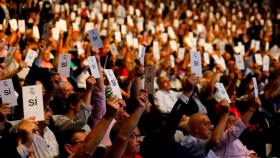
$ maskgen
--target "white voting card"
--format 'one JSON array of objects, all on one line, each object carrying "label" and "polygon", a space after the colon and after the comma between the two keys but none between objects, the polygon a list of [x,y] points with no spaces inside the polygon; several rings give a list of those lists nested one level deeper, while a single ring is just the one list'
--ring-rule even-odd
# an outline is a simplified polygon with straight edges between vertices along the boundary
[{"label": "white voting card", "polygon": [[263,71],[269,71],[270,59],[268,55],[265,55],[263,58]]},{"label": "white voting card", "polygon": [[39,31],[38,26],[33,26],[33,36],[38,39],[40,39],[40,35]]},{"label": "white voting card", "polygon": [[231,103],[231,101],[223,84],[221,83],[216,83],[216,86],[222,99],[225,99],[229,102],[227,103]]},{"label": "white voting card", "polygon": [[18,20],[18,25],[20,33],[24,33],[26,28],[25,27],[25,20]]},{"label": "white voting card", "polygon": [[210,64],[210,58],[209,53],[205,52],[204,51],[203,56],[204,61],[207,65]]},{"label": "white voting card", "polygon": [[18,27],[17,20],[15,19],[11,19],[10,21],[9,19],[9,23],[13,31],[17,31]]},{"label": "white voting card", "polygon": [[236,64],[238,69],[240,70],[244,70],[245,68],[244,59],[243,61],[243,56],[240,54],[236,54],[234,55]]},{"label": "white voting card", "polygon": [[180,49],[179,47],[178,54],[178,58],[180,61],[184,60],[185,50],[185,48],[181,47]]},{"label": "white voting card", "polygon": [[262,61],[262,57],[261,54],[257,53],[256,55],[255,53],[255,58],[257,66],[258,65],[263,65]]},{"label": "white voting card", "polygon": [[254,94],[256,98],[258,95],[258,88],[257,81],[255,77],[252,78],[254,89]]},{"label": "white voting card", "polygon": [[70,75],[70,66],[71,58],[71,54],[59,54],[58,70],[58,73],[63,76],[65,77],[69,77]]},{"label": "white voting card", "polygon": [[100,75],[97,62],[96,59],[96,57],[94,56],[89,56],[87,59],[90,67],[91,75],[95,78],[100,78]]},{"label": "white voting card", "polygon": [[143,66],[144,65],[145,55],[146,47],[142,45],[140,45],[139,48],[139,56],[140,62]]},{"label": "white voting card", "polygon": [[120,99],[122,99],[122,97],[119,85],[117,80],[112,70],[113,69],[104,69],[104,71],[106,75],[111,87],[114,94],[115,95]]},{"label": "white voting card", "polygon": [[10,106],[14,106],[18,105],[17,101],[16,92],[15,92],[13,84],[12,79],[8,79],[4,80],[0,80],[0,93],[2,100],[3,103],[9,103]]},{"label": "white voting card", "polygon": [[36,121],[42,121],[45,119],[44,116],[44,111],[43,98],[42,89],[40,85],[34,85],[32,86],[24,86],[22,89],[23,97],[23,101],[24,117],[25,119],[32,116],[35,116]]},{"label": "white voting card", "polygon": [[201,56],[199,52],[195,51],[190,51],[190,55],[191,65],[192,73],[195,73],[197,76],[201,77],[202,75],[202,69]]},{"label": "white voting card", "polygon": [[57,28],[52,28],[51,32],[52,30],[52,36],[54,40],[58,41],[59,39],[59,29]]},{"label": "white voting card", "polygon": [[115,44],[113,43],[111,44],[110,45],[110,50],[112,54],[118,55],[119,53],[117,48]]},{"label": "white voting card", "polygon": [[153,41],[153,55],[156,60],[159,60],[160,58],[159,46],[158,41]]},{"label": "white voting card", "polygon": [[88,37],[91,42],[91,43],[94,48],[103,48],[103,44],[99,34],[97,30],[95,29],[91,30],[88,32]]},{"label": "white voting card", "polygon": [[29,49],[27,54],[25,58],[25,63],[26,61],[27,65],[31,67],[35,59],[38,55],[39,54],[35,51],[31,49]]}]

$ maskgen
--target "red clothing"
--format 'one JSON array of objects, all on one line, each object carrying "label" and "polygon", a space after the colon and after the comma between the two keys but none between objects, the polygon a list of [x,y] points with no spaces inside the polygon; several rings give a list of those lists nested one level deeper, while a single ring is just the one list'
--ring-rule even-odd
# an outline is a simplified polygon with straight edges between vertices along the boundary
[{"label": "red clothing", "polygon": [[137,153],[134,158],[142,158],[142,156],[141,155],[137,155]]}]

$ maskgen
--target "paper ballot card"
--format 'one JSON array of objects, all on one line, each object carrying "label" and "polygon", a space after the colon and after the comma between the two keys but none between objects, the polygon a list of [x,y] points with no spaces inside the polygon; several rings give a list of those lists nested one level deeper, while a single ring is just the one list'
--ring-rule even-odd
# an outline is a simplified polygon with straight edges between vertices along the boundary
[{"label": "paper ballot card", "polygon": [[245,68],[244,59],[243,61],[243,56],[240,54],[236,54],[234,55],[236,64],[238,69],[240,70],[244,70]]},{"label": "paper ballot card", "polygon": [[254,49],[256,44],[256,40],[252,39],[251,41],[250,48],[253,49]]},{"label": "paper ballot card", "polygon": [[262,61],[262,57],[261,54],[257,53],[256,55],[255,53],[255,58],[257,66],[258,65],[263,65]]},{"label": "paper ballot card", "polygon": [[141,64],[144,65],[145,55],[146,47],[142,45],[140,45],[139,48],[139,59]]},{"label": "paper ballot card", "polygon": [[178,47],[177,42],[174,40],[170,40],[172,41],[169,41],[170,46],[172,50],[177,51]]},{"label": "paper ballot card", "polygon": [[121,42],[121,33],[119,31],[115,31],[117,32],[114,32],[115,40],[117,42]]},{"label": "paper ballot card", "polygon": [[59,29],[57,28],[52,28],[51,32],[52,30],[52,38],[57,41],[59,40]]},{"label": "paper ballot card", "polygon": [[38,26],[33,26],[33,36],[38,39],[40,39],[40,35],[39,31]]},{"label": "paper ballot card", "polygon": [[208,66],[210,64],[210,60],[209,53],[205,52],[204,51],[203,56],[204,61]]},{"label": "paper ballot card", "polygon": [[59,22],[59,30],[63,32],[67,32],[67,24],[66,20],[62,19],[60,19]]},{"label": "paper ballot card", "polygon": [[185,52],[185,48],[181,47],[180,49],[179,47],[178,54],[178,58],[180,61],[184,60]]},{"label": "paper ballot card", "polygon": [[268,55],[265,55],[263,58],[263,71],[269,71],[270,59]]},{"label": "paper ballot card", "polygon": [[9,103],[10,106],[14,106],[18,105],[17,101],[16,92],[15,92],[13,84],[12,79],[8,79],[4,80],[0,80],[0,93],[2,100],[3,103]]},{"label": "paper ballot card", "polygon": [[26,28],[25,27],[25,20],[18,20],[18,26],[20,33],[24,33]]},{"label": "paper ballot card", "polygon": [[127,34],[127,29],[126,25],[121,25],[121,34],[123,35]]},{"label": "paper ballot card", "polygon": [[58,73],[63,76],[65,77],[69,77],[70,75],[70,66],[71,58],[71,54],[59,54],[59,58],[58,69]]},{"label": "paper ballot card", "polygon": [[138,38],[133,38],[133,46],[136,50],[139,46],[138,43]]},{"label": "paper ballot card", "polygon": [[104,69],[106,75],[111,87],[114,94],[115,95],[120,99],[122,99],[122,97],[119,85],[117,80],[112,70],[113,69]]},{"label": "paper ballot card", "polygon": [[195,74],[200,77],[202,76],[202,70],[201,57],[200,53],[196,51],[190,51],[190,55],[191,65],[192,73],[196,73]]},{"label": "paper ballot card", "polygon": [[84,54],[85,51],[81,42],[79,41],[76,42],[78,53],[78,55],[80,55]]},{"label": "paper ballot card", "polygon": [[239,45],[240,54],[244,56],[245,54],[245,45],[241,45],[240,47]]},{"label": "paper ballot card", "polygon": [[257,81],[255,77],[252,78],[254,89],[254,94],[256,98],[258,95],[258,88]]},{"label": "paper ballot card", "polygon": [[257,40],[255,42],[255,48],[258,52],[260,49],[260,42],[261,41]]},{"label": "paper ballot card", "polygon": [[172,55],[170,55],[170,60],[171,68],[175,68],[175,57]]},{"label": "paper ballot card", "polygon": [[153,94],[154,92],[154,80],[155,70],[153,66],[148,66],[146,67],[145,68],[145,81],[144,88],[147,92],[149,94]]},{"label": "paper ballot card", "polygon": [[227,103],[231,103],[231,101],[223,84],[221,83],[216,83],[216,88],[217,88],[220,95],[221,99],[225,99],[229,102]]},{"label": "paper ballot card", "polygon": [[31,49],[29,49],[27,54],[25,58],[25,63],[26,61],[27,65],[31,67],[35,59],[38,55],[39,54],[35,51]]},{"label": "paper ballot card", "polygon": [[17,20],[16,19],[12,19],[8,21],[10,22],[9,23],[12,29],[12,30],[17,31],[18,27]]},{"label": "paper ballot card", "polygon": [[126,42],[128,46],[133,46],[133,38],[132,33],[131,35],[130,33],[126,35]]},{"label": "paper ballot card", "polygon": [[44,111],[43,100],[42,89],[40,85],[34,85],[32,86],[25,86],[22,88],[23,98],[23,103],[24,117],[25,119],[32,116],[35,116],[36,121],[42,121],[45,119],[44,116]]},{"label": "paper ballot card", "polygon": [[95,29],[91,30],[88,32],[88,37],[91,42],[91,43],[94,48],[103,48],[103,44],[99,34],[97,30]]},{"label": "paper ballot card", "polygon": [[16,52],[16,47],[9,47],[8,52],[4,60],[4,64],[5,62],[7,66],[8,65],[11,63],[15,50]]},{"label": "paper ballot card", "polygon": [[113,43],[111,44],[110,45],[110,50],[112,54],[118,55],[119,53],[117,48],[115,44]]},{"label": "paper ballot card", "polygon": [[96,59],[96,57],[94,56],[89,56],[87,59],[90,67],[91,75],[95,78],[100,78],[100,75],[97,62]]},{"label": "paper ballot card", "polygon": [[265,47],[265,51],[268,51],[270,46],[269,47],[269,42],[266,42]]},{"label": "paper ballot card", "polygon": [[159,60],[160,58],[159,46],[158,41],[153,41],[153,55],[156,60]]}]

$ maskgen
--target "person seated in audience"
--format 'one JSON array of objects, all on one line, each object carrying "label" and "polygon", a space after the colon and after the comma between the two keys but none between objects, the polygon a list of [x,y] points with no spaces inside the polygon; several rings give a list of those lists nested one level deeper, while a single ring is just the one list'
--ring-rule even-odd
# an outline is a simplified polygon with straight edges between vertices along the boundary
[{"label": "person seated in audience", "polygon": [[36,123],[35,118],[30,118],[22,121],[15,127],[18,132],[17,133],[18,143],[17,150],[21,156],[22,157],[34,156],[37,157],[54,157],[59,155],[59,146],[56,138],[54,132],[49,129],[50,121],[52,116],[52,112],[49,106],[45,106],[44,111],[44,118],[46,118],[42,121],[38,121],[38,123]]},{"label": "person seated in audience", "polygon": [[239,118],[233,113],[231,113],[227,121],[225,129],[221,138],[220,142],[214,149],[215,154],[220,157],[245,157],[256,158],[257,154],[253,151],[252,150],[248,150],[246,146],[239,140],[239,137],[242,133],[246,127],[246,126],[249,122],[250,119],[256,110],[261,104],[260,99],[256,97],[249,109]]},{"label": "person seated in audience", "polygon": [[141,158],[140,154],[139,156],[140,151],[140,147],[142,140],[142,138],[138,128],[137,129],[137,125],[139,121],[141,116],[145,111],[149,109],[150,104],[147,93],[142,91],[138,97],[137,96],[138,106],[135,110],[127,119],[122,121],[116,122],[111,130],[110,134],[110,138],[112,142],[112,146],[111,146],[106,154],[105,158]]},{"label": "person seated in audience", "polygon": [[92,157],[95,151],[105,134],[110,124],[114,117],[118,114],[119,105],[119,101],[116,97],[112,97],[106,101],[106,112],[104,116],[88,134],[83,130],[78,128],[76,129],[70,129],[66,131],[65,130],[63,135],[62,136],[60,143],[60,156],[63,157],[67,157],[72,158],[81,157],[88,158]]}]

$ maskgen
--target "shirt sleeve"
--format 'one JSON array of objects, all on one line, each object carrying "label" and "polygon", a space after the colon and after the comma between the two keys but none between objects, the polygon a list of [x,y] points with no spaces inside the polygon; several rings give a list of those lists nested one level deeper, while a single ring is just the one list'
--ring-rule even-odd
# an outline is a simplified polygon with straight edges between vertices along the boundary
[{"label": "shirt sleeve", "polygon": [[155,104],[158,105],[159,109],[161,113],[170,113],[171,109],[168,105],[170,103],[168,102],[163,98],[167,97],[165,96],[164,95],[161,91],[157,91],[159,92],[155,93]]},{"label": "shirt sleeve", "polygon": [[106,102],[105,93],[105,89],[99,88],[98,86],[94,86],[93,92],[92,95],[93,96],[92,98],[94,107],[92,111],[91,118],[90,118],[92,122],[91,126],[92,128],[101,120],[104,115],[106,111]]},{"label": "shirt sleeve", "polygon": [[224,132],[221,139],[221,143],[218,145],[221,146],[228,143],[232,142],[237,139],[239,138],[239,137],[242,133],[246,127],[246,126],[240,119],[236,121],[235,121],[234,125],[228,129]]},{"label": "shirt sleeve", "polygon": [[21,157],[21,158],[25,158],[28,157],[29,153],[29,149],[25,146],[23,144],[19,144],[17,147],[17,151]]}]

